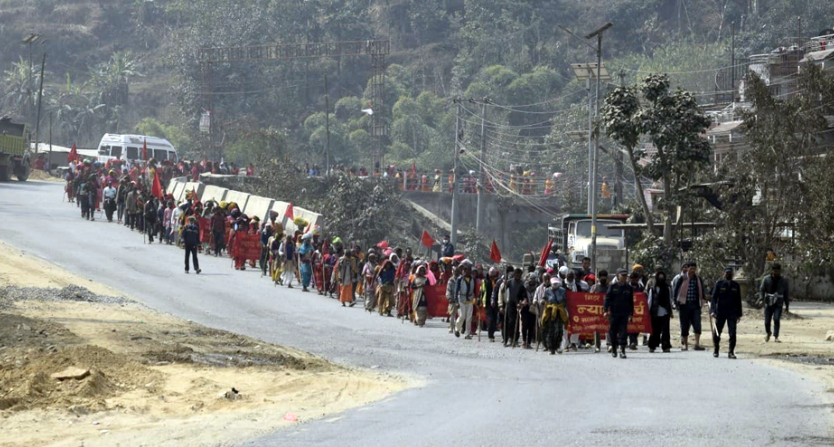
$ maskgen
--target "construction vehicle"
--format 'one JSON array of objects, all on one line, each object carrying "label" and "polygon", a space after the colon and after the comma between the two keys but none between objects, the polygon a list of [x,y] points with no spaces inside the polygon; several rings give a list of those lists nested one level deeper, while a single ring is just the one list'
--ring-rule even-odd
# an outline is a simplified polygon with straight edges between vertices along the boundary
[{"label": "construction vehicle", "polygon": [[28,140],[28,133],[26,125],[13,123],[7,116],[0,119],[0,181],[10,181],[12,174],[20,181],[26,181],[31,171],[30,160],[30,150]]},{"label": "construction vehicle", "polygon": [[[567,266],[571,268],[581,268],[583,258],[591,257],[592,245],[592,216],[583,214],[565,214],[561,219],[558,225],[548,225],[548,236],[553,242],[552,247],[557,248],[566,259]],[[624,224],[630,216],[625,214],[597,214],[597,232],[596,265],[597,270],[606,270],[610,272],[625,267],[627,253],[625,243],[625,230],[608,229],[605,225]]]}]

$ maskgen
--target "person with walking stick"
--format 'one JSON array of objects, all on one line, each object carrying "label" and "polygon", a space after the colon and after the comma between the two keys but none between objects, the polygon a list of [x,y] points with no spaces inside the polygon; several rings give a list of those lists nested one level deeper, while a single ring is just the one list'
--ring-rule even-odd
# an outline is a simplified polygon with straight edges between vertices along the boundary
[{"label": "person with walking stick", "polygon": [[727,267],[724,274],[724,278],[715,284],[710,305],[710,317],[713,322],[713,336],[714,348],[713,357],[717,358],[719,354],[720,339],[725,323],[728,327],[729,339],[729,347],[728,358],[732,359],[736,359],[734,352],[736,344],[736,327],[742,316],[742,301],[740,289],[740,285],[733,280],[733,268]]},{"label": "person with walking stick", "polygon": [[526,288],[522,280],[522,269],[516,268],[513,272],[512,279],[506,284],[507,294],[507,299],[504,310],[505,314],[505,338],[504,347],[510,346],[515,347],[518,340],[518,329],[519,305],[528,298]]}]

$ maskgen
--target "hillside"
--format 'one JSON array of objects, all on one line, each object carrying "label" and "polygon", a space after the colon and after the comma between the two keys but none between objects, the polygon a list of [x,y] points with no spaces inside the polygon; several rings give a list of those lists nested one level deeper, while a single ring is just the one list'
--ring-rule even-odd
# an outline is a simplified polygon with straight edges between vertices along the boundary
[{"label": "hillside", "polygon": [[[730,66],[729,39],[731,23],[736,22],[736,57],[761,52],[800,32],[799,16],[803,34],[812,35],[834,23],[826,1],[646,0],[530,0],[402,0],[361,2],[353,0],[155,0],[1,0],[0,5],[0,61],[5,77],[0,89],[1,111],[34,123],[38,62],[43,51],[48,52],[42,127],[53,117],[53,139],[60,144],[95,145],[103,132],[141,131],[168,137],[185,152],[218,156],[221,152],[235,161],[250,159],[263,145],[257,136],[266,128],[286,135],[279,150],[320,164],[325,150],[324,114],[325,102],[324,79],[327,75],[331,110],[330,149],[333,160],[349,165],[367,163],[370,119],[358,111],[369,104],[370,61],[366,57],[213,65],[211,105],[215,112],[216,146],[209,149],[206,135],[197,131],[198,114],[209,102],[201,90],[197,48],[207,46],[387,39],[391,41],[383,107],[375,113],[390,126],[390,137],[383,142],[387,161],[429,169],[450,167],[454,114],[450,97],[485,98],[506,108],[488,107],[486,113],[494,131],[488,142],[498,157],[566,172],[582,169],[581,160],[566,156],[561,164],[542,162],[542,149],[582,153],[582,147],[566,140],[565,131],[582,129],[587,107],[582,85],[575,80],[568,64],[592,60],[591,50],[558,27],[563,26],[583,35],[609,20],[615,24],[603,40],[605,61],[625,83],[647,71],[673,71],[673,81],[702,95],[707,103],[714,88],[712,68]],[[468,103],[463,112],[465,133],[477,139],[479,105]],[[42,36],[32,47],[33,73],[29,72],[29,47],[19,41],[32,32]]]}]

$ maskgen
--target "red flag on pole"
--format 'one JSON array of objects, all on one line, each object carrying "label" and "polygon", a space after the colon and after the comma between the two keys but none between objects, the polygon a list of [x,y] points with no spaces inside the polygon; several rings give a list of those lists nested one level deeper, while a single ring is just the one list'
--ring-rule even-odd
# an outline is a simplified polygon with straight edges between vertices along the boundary
[{"label": "red flag on pole", "polygon": [[285,217],[289,218],[290,220],[294,220],[294,215],[293,206],[291,202],[286,209],[285,213]]},{"label": "red flag on pole", "polygon": [[426,230],[424,230],[421,239],[421,243],[428,248],[430,248],[434,245],[435,241],[429,234]]},{"label": "red flag on pole", "polygon": [[495,241],[496,240],[493,240],[490,252],[490,259],[495,263],[500,263],[502,258],[501,254]]},{"label": "red flag on pole", "polygon": [[147,153],[147,148],[146,139],[143,141],[142,158],[145,162],[146,161],[148,160]]},{"label": "red flag on pole", "polygon": [[163,193],[159,176],[158,170],[154,172],[154,177],[152,186],[152,190],[151,192],[153,196],[160,198],[160,200],[164,200]]},{"label": "red flag on pole", "polygon": [[69,164],[70,163],[75,161],[79,159],[78,155],[76,145],[77,144],[73,143],[70,151],[67,158]]},{"label": "red flag on pole", "polygon": [[553,241],[554,240],[550,239],[548,241],[543,248],[538,265],[541,266],[545,266],[546,264],[547,259],[552,247]]}]

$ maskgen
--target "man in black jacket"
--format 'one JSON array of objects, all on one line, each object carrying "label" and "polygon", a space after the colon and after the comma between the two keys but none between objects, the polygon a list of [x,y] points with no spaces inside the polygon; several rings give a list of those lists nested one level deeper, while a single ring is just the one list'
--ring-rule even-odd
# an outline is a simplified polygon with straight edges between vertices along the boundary
[{"label": "man in black jacket", "polygon": [[[768,342],[773,334],[776,343],[779,343],[780,322],[783,304],[787,307],[789,300],[789,285],[787,280],[781,276],[781,264],[774,263],[771,268],[771,274],[765,277],[762,282],[760,289],[760,297],[765,305],[765,309],[764,313],[766,334],[765,341]],[[771,319],[773,322],[773,332],[771,332]]]},{"label": "man in black jacket", "polygon": [[144,230],[148,236],[151,245],[154,241],[154,236],[157,218],[157,209],[156,202],[153,197],[149,197],[147,201],[144,206]]},{"label": "man in black jacket", "polygon": [[506,284],[507,296],[507,301],[504,307],[504,311],[505,315],[504,319],[505,327],[504,331],[505,335],[504,342],[504,346],[516,346],[518,339],[518,313],[520,306],[528,305],[527,301],[528,297],[526,288],[522,280],[522,269],[516,268],[513,273],[513,278]]},{"label": "man in black jacket", "polygon": [[718,357],[719,353],[720,337],[726,322],[729,334],[729,352],[728,356],[731,360],[736,358],[734,351],[736,344],[736,326],[742,316],[742,301],[739,283],[733,281],[733,270],[729,267],[725,269],[724,278],[716,283],[713,290],[710,308],[710,314],[716,324],[713,333],[714,350],[713,357]]},{"label": "man in black jacket", "polygon": [[196,219],[193,215],[188,218],[188,225],[185,226],[182,231],[182,238],[185,248],[185,273],[189,273],[189,253],[191,254],[195,270],[197,274],[201,273],[199,266],[197,255],[197,248],[200,242],[200,230],[196,223]]},{"label": "man in black jacket", "polygon": [[611,341],[613,349],[612,356],[617,358],[617,347],[619,346],[621,350],[619,356],[623,359],[627,358],[625,351],[627,343],[627,327],[632,318],[634,309],[633,296],[633,289],[627,282],[628,271],[625,269],[618,270],[618,282],[610,287],[605,296],[603,307],[604,316],[608,318],[610,324],[608,337]]}]

